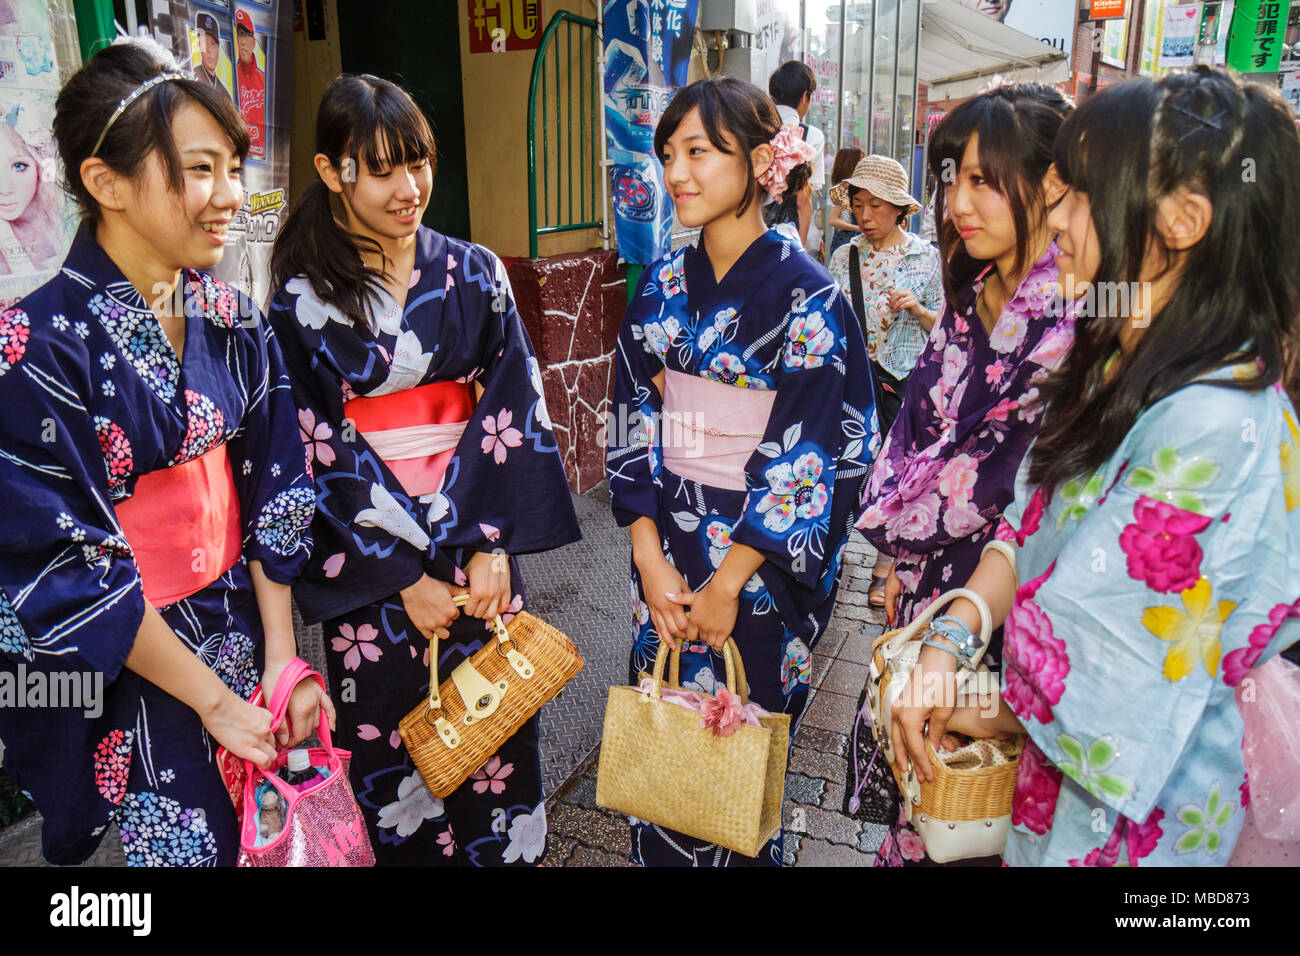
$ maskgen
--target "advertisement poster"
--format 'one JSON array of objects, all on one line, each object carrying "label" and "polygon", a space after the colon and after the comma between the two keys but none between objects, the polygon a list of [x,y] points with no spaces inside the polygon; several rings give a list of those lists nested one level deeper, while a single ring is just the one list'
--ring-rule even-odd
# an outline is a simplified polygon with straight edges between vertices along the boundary
[{"label": "advertisement poster", "polygon": [[692,40],[698,9],[698,0],[606,0],[604,11],[606,70],[603,96],[609,155],[612,162],[611,182],[619,255],[628,262],[648,264],[669,249],[672,212],[662,180],[662,167],[653,150],[654,128],[676,89],[686,84]]},{"label": "advertisement poster", "polygon": [[1064,0],[960,0],[963,4],[1065,53],[1067,57],[1067,64],[1072,56],[1076,28],[1078,21],[1078,4]]},{"label": "advertisement poster", "polygon": [[1162,67],[1185,67],[1193,64],[1199,32],[1203,4],[1195,3],[1190,5],[1174,6],[1166,6],[1164,13],[1164,27],[1158,63]]},{"label": "advertisement poster", "polygon": [[61,189],[61,166],[52,132],[55,99],[61,84],[80,66],[71,0],[13,0],[0,6],[0,306],[7,307],[53,277],[69,246],[78,221],[76,206]]},{"label": "advertisement poster", "polygon": [[470,53],[475,54],[535,49],[539,47],[544,25],[540,18],[540,0],[476,0],[468,5]]},{"label": "advertisement poster", "polygon": [[230,238],[221,263],[210,272],[241,289],[261,307],[270,296],[269,264],[272,244],[284,215],[289,183],[292,21],[291,0],[213,0],[150,0],[152,35],[200,80],[227,94],[241,113],[250,131],[250,153],[244,167],[245,200],[230,229]]},{"label": "advertisement poster", "polygon": [[795,0],[756,0],[756,30],[751,43],[754,50],[754,65],[753,76],[760,87],[766,89],[766,79],[784,62],[797,58],[799,12],[799,3]]},{"label": "advertisement poster", "polygon": [[1264,72],[1277,72],[1282,58],[1283,39],[1287,27],[1290,4],[1279,0],[1242,0],[1231,22],[1229,46],[1230,54],[1227,65],[1243,73]]}]

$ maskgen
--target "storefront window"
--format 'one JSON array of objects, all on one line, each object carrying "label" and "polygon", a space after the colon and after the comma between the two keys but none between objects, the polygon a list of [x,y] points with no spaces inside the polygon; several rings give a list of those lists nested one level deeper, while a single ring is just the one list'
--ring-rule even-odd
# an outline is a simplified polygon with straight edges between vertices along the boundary
[{"label": "storefront window", "polygon": [[917,49],[919,38],[917,29],[919,0],[901,0],[901,18],[899,28],[898,56],[899,60],[897,95],[895,101],[895,143],[894,156],[909,173],[909,182],[915,178],[912,171],[916,140],[914,123],[915,119],[915,100]]},{"label": "storefront window", "polygon": [[898,39],[898,16],[899,0],[878,0],[874,39],[873,88],[874,110],[871,120],[871,153],[893,155],[893,123],[895,99],[896,62]]},{"label": "storefront window", "polygon": [[849,0],[845,14],[845,30],[846,36],[844,60],[845,84],[843,123],[839,146],[860,148],[867,153],[871,151],[867,120],[870,113],[868,98],[870,88],[873,52],[871,43],[873,0]]}]

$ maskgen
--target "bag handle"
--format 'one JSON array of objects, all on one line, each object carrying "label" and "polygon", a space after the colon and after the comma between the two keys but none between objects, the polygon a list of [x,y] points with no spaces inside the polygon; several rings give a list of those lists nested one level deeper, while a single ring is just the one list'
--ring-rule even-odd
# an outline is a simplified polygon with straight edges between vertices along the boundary
[{"label": "bag handle", "polygon": [[958,598],[967,598],[976,608],[980,618],[979,635],[982,643],[972,660],[972,664],[978,665],[988,647],[992,629],[991,613],[985,600],[980,594],[966,588],[956,588],[944,593],[933,601],[908,625],[890,635],[883,635],[877,641],[874,650],[886,658],[893,657],[904,644],[923,635],[929,623],[940,610]]},{"label": "bag handle", "polygon": [[[443,710],[439,693],[438,666],[438,639],[436,633],[430,640],[430,682],[428,710]],[[504,648],[508,641],[511,645],[511,649],[517,652],[517,647],[499,613],[493,617],[492,627],[497,639],[497,653],[504,657],[508,656]],[[468,593],[453,595],[453,602],[459,607],[465,606],[471,598]]]},{"label": "bag handle", "polygon": [[[269,706],[272,716],[271,728],[273,733],[286,720],[289,701],[297,685],[305,678],[314,679],[322,689],[328,693],[323,676],[312,669],[310,665],[300,658],[295,657],[281,673],[273,690]],[[318,716],[317,736],[323,747],[332,756],[334,752],[327,717],[323,708],[319,708]]]},{"label": "bag handle", "polygon": [[[729,692],[740,694],[742,706],[749,704],[749,688],[740,653],[732,637],[728,637],[722,650],[726,674],[726,685]],[[671,658],[670,688],[680,689],[679,676],[681,649],[681,640],[676,649],[670,649],[666,641],[661,639],[652,675],[653,682],[651,697],[661,699],[664,670]]]}]

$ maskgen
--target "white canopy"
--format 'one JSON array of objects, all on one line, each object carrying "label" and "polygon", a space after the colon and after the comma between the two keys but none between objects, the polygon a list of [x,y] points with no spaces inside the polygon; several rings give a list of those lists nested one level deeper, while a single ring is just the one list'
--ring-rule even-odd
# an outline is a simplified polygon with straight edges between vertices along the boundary
[{"label": "white canopy", "polygon": [[953,0],[924,0],[918,77],[928,88],[930,101],[965,97],[981,92],[995,75],[1014,82],[1059,83],[1069,78],[1067,54]]}]

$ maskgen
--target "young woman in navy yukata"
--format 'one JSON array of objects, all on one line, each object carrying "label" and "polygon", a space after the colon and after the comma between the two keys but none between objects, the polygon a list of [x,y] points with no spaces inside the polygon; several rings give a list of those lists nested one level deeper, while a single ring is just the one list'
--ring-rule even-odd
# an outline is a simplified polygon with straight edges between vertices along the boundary
[{"label": "young woman in navy yukata", "polygon": [[[533,865],[543,856],[546,841],[536,716],[528,722],[459,789],[445,799],[431,796],[397,733],[398,722],[428,694],[430,640],[437,638],[438,673],[445,676],[483,644],[493,615],[511,616],[526,605],[515,554],[560,547],[581,537],[542,394],[540,371],[499,259],[485,248],[420,227],[432,187],[436,149],[430,126],[411,98],[391,82],[365,75],[339,77],[326,89],[316,121],[318,175],[285,225],[273,251],[272,323],[283,340],[303,438],[316,478],[315,550],[295,597],[306,620],[323,621],[333,696],[339,708],[339,740],[353,751],[351,778],[380,865]],[[470,599],[461,614],[451,599],[467,590]]]},{"label": "young woman in navy yukata", "polygon": [[[0,481],[8,504],[0,548],[0,675],[75,673],[103,681],[102,699],[79,706],[0,709],[7,772],[32,796],[43,817],[43,851],[51,863],[78,863],[93,853],[109,823],[117,822],[128,865],[234,865],[239,847],[233,806],[214,759],[218,745],[266,767],[276,755],[268,711],[246,702],[261,681],[266,696],[295,654],[289,586],[306,563],[313,498],[287,380],[273,335],[249,300],[202,272],[220,262],[229,224],[243,201],[239,170],[250,140],[229,98],[183,76],[159,46],[132,41],[102,49],[69,80],[57,98],[54,134],[83,221],[59,274],[0,317]],[[314,682],[304,680],[294,693],[290,724],[276,733],[282,746],[304,740],[329,702]]]},{"label": "young woman in navy yukata", "polygon": [[[682,657],[682,685],[709,693],[725,678],[720,648],[734,633],[755,703],[792,716],[792,733],[808,699],[812,653],[832,614],[844,549],[863,482],[878,443],[867,354],[859,325],[830,275],[785,234],[764,228],[758,201],[759,187],[778,197],[791,167],[807,159],[767,96],[747,83],[726,77],[692,84],[677,94],[658,125],[655,144],[680,223],[704,228],[697,246],[664,257],[646,269],[625,317],[618,344],[615,414],[631,428],[615,428],[606,463],[615,516],[631,533],[632,683],[652,667],[661,640],[698,642]],[[780,833],[752,859],[633,818],[633,849],[646,865],[781,865],[784,851]]]}]

